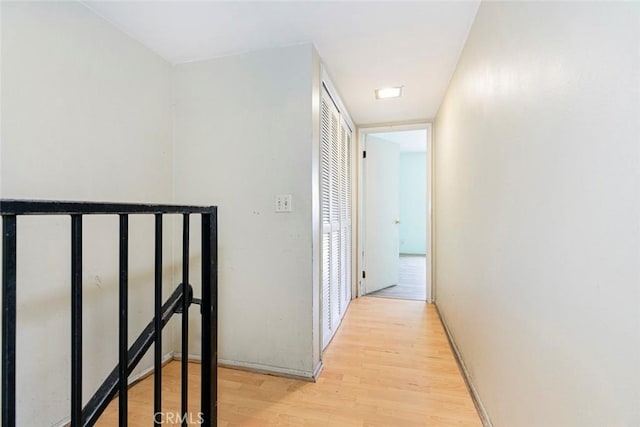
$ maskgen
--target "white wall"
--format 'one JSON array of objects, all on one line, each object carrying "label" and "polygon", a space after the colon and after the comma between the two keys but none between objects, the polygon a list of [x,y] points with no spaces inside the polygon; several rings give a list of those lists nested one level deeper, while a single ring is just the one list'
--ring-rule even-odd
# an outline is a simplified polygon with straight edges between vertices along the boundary
[{"label": "white wall", "polygon": [[400,157],[399,194],[400,198],[399,209],[401,221],[399,225],[399,254],[406,254],[427,255],[427,236],[428,202],[427,179],[428,171],[427,160],[427,152],[401,152]]},{"label": "white wall", "polygon": [[[78,3],[2,3],[2,69],[1,198],[18,198],[145,202],[172,202],[171,66]],[[69,218],[32,218],[18,219],[18,340],[17,345],[18,425],[51,425],[69,416],[70,327]],[[84,220],[84,395],[86,400],[117,362],[117,218],[91,217]],[[130,220],[130,338],[134,338],[152,317],[153,253],[153,220],[133,216]],[[171,274],[171,224],[167,221],[165,231],[166,278]],[[137,372],[151,365],[146,358]],[[173,287],[167,278],[167,288]]]},{"label": "white wall", "polygon": [[435,124],[437,303],[457,343],[479,395],[495,426],[640,426],[640,80],[640,6],[636,3],[486,3],[482,3]]},{"label": "white wall", "polygon": [[[312,96],[312,90],[318,91],[318,62],[312,45],[297,45],[176,66],[174,87],[175,105],[175,177],[176,201],[183,203],[213,203],[219,206],[219,304],[219,357],[223,363],[310,377],[318,360],[317,339],[318,320],[313,314],[317,315],[317,272],[312,261],[313,240],[312,203],[312,175],[318,171],[312,165],[318,137],[312,112],[317,111],[318,96]],[[292,213],[274,213],[275,194],[292,194]],[[190,352],[197,355],[201,352],[195,333]],[[199,240],[193,244],[192,254],[199,254]],[[191,275],[199,278],[199,265],[194,265]]]}]

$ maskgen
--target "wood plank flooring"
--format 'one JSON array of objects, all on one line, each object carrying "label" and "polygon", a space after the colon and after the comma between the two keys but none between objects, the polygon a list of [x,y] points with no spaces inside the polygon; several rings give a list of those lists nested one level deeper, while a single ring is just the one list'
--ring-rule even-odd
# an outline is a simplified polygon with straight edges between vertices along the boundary
[{"label": "wood plank flooring", "polygon": [[[219,426],[354,426],[362,427],[385,426],[401,427],[420,426],[468,426],[481,427],[481,423],[450,349],[447,339],[434,307],[423,302],[364,297],[353,301],[340,329],[324,354],[324,369],[318,382],[314,383],[229,369],[219,368]],[[129,396],[129,426],[152,426],[153,377],[149,377],[131,388]],[[172,362],[163,369],[163,411],[175,412],[179,409],[180,383],[179,362]],[[195,422],[199,408],[199,364],[189,364],[190,408]],[[111,404],[97,425],[117,426],[117,398]]]},{"label": "wood plank flooring", "polygon": [[427,296],[426,277],[426,257],[422,255],[400,255],[398,270],[399,275],[398,279],[399,283],[372,293],[368,294],[370,296],[389,298],[409,299],[425,301]]}]

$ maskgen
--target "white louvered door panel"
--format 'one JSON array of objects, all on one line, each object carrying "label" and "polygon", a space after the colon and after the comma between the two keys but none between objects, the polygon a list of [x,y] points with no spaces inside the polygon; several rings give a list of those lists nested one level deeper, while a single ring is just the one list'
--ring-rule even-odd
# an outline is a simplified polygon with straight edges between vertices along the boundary
[{"label": "white louvered door panel", "polygon": [[342,131],[341,164],[342,162],[341,185],[341,240],[342,252],[343,280],[342,293],[341,297],[343,309],[343,315],[351,298],[351,200],[351,131],[343,120],[341,125]]},{"label": "white louvered door panel", "polygon": [[340,322],[342,313],[341,312],[341,307],[342,305],[340,296],[341,292],[340,261],[340,231],[335,231],[331,233],[331,255],[332,273],[331,294],[332,300],[330,304],[331,306],[331,328],[334,333]]},{"label": "white louvered door panel", "polygon": [[320,182],[322,237],[321,241],[322,269],[321,273],[322,303],[323,348],[329,343],[341,321],[351,298],[351,163],[351,132],[330,96],[324,89],[321,101],[321,129]]},{"label": "white louvered door panel", "polygon": [[346,291],[345,301],[347,305],[351,299],[351,274],[352,270],[351,261],[351,238],[352,234],[351,223],[351,201],[352,195],[351,190],[352,188],[351,183],[352,177],[351,173],[352,169],[351,164],[351,130],[345,125],[345,165],[346,169],[345,186],[346,199],[345,197],[346,213],[346,219],[347,223],[345,229],[346,236],[344,249],[345,257],[345,269],[346,273],[345,280],[345,287]]},{"label": "white louvered door panel", "polygon": [[321,176],[320,183],[321,187],[320,191],[321,195],[321,213],[322,229],[323,233],[329,232],[331,223],[330,216],[330,200],[331,196],[330,181],[331,142],[331,114],[329,105],[324,97],[322,99],[321,124],[321,152],[320,161]]},{"label": "white louvered door panel", "polygon": [[339,111],[333,110],[331,116],[331,199],[330,208],[331,216],[331,279],[332,283],[331,290],[331,294],[336,303],[332,303],[332,328],[336,328],[341,320],[341,311],[342,302],[340,297],[342,285],[341,256],[340,258],[341,251],[339,233],[341,223],[340,217],[340,141],[341,129]]},{"label": "white louvered door panel", "polygon": [[346,252],[345,225],[346,227],[346,205],[345,201],[346,191],[346,168],[345,159],[346,137],[346,128],[342,122],[340,124],[338,157],[339,165],[339,212],[340,221],[339,240],[341,249],[339,254],[340,262],[341,285],[340,288],[340,315],[342,315],[346,309]]},{"label": "white louvered door panel", "polygon": [[322,293],[323,298],[322,303],[322,320],[323,348],[327,345],[333,335],[331,308],[333,302],[331,296],[332,281],[331,266],[331,163],[331,119],[332,113],[331,108],[334,107],[331,101],[323,96],[321,102],[321,127],[320,184],[321,206],[322,245],[321,252],[322,275],[321,279]]},{"label": "white louvered door panel", "polygon": [[322,317],[323,339],[323,348],[327,345],[332,336],[332,331],[331,300],[330,289],[331,291],[330,272],[330,233],[324,233],[322,237],[322,294],[323,298],[322,303]]},{"label": "white louvered door panel", "polygon": [[342,228],[339,233],[340,233],[340,245],[343,250],[341,251],[340,255],[342,276],[343,278],[343,283],[340,290],[341,310],[341,315],[343,314],[348,304],[347,295],[347,277],[349,276],[347,268],[347,244],[348,246],[347,232],[348,228]]}]

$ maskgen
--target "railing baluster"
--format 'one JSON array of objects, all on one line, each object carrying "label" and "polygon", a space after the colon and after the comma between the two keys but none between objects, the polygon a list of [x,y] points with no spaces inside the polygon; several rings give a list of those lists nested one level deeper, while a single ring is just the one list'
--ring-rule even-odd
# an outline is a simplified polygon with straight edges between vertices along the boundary
[{"label": "railing baluster", "polygon": [[128,401],[128,376],[127,372],[128,360],[128,255],[128,215],[124,214],[120,216],[119,245],[119,427],[127,427]]},{"label": "railing baluster", "polygon": [[202,316],[201,320],[202,342],[201,388],[201,409],[204,427],[215,427],[217,423],[217,318],[216,314],[217,306],[217,210],[210,214],[202,214],[202,297],[201,308]]},{"label": "railing baluster", "polygon": [[71,312],[71,427],[78,427],[82,426],[82,309],[82,215],[71,215]]},{"label": "railing baluster", "polygon": [[2,322],[2,426],[9,427],[15,426],[16,357],[16,233],[16,215],[3,216],[3,234],[2,243],[3,247],[2,266],[2,295],[3,299]]},{"label": "railing baluster", "polygon": [[182,378],[181,385],[181,406],[183,418],[182,426],[187,426],[188,404],[188,323],[189,289],[189,214],[183,214],[183,242],[182,265],[182,284],[183,288],[182,321],[182,350],[181,373]]},{"label": "railing baluster", "polygon": [[162,214],[155,214],[155,278],[154,313],[154,333],[155,337],[154,358],[154,425],[158,426],[162,424],[160,415],[161,411],[162,369],[162,320],[161,316],[162,300],[162,249],[163,237],[162,233],[163,219]]}]

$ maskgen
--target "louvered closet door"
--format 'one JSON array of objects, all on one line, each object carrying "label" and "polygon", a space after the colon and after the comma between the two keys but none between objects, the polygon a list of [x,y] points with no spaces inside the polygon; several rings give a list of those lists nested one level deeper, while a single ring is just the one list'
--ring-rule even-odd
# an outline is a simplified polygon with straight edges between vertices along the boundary
[{"label": "louvered closet door", "polygon": [[343,282],[341,298],[342,304],[344,306],[343,313],[351,299],[351,204],[352,200],[351,185],[351,131],[343,120],[341,124],[342,135],[341,142],[342,146],[340,151],[341,157],[341,174],[340,178],[341,194],[341,226],[341,265],[343,269]]},{"label": "louvered closet door", "polygon": [[351,298],[351,168],[350,161],[351,131],[344,121],[335,105],[327,93],[323,91],[321,116],[321,178],[322,260],[323,346],[326,346],[334,334]]}]

